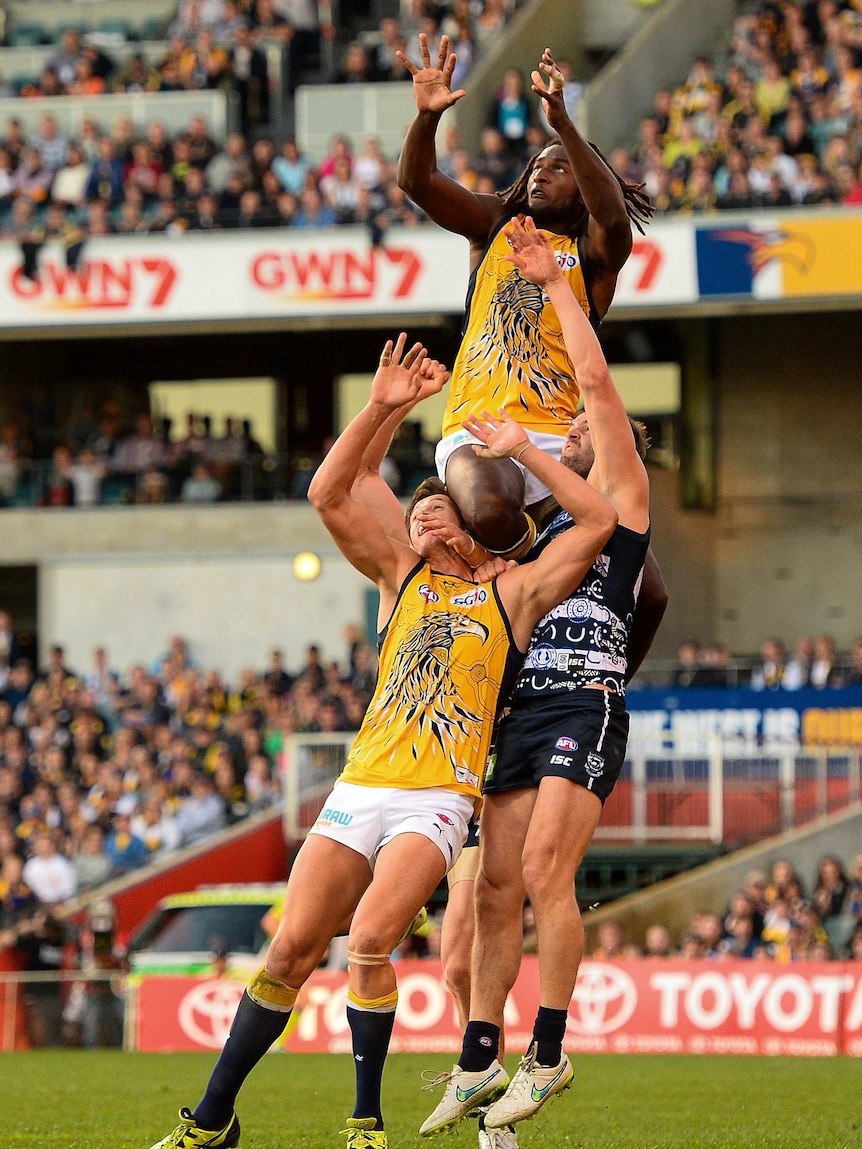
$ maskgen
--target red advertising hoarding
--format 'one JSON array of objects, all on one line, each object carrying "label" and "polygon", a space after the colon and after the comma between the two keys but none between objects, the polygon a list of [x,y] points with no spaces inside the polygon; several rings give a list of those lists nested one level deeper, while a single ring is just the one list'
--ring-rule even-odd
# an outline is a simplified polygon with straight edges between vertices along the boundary
[{"label": "red advertising hoarding", "polygon": [[[584,961],[569,1009],[565,1048],[572,1053],[689,1053],[833,1056],[841,1053],[862,1057],[862,970],[853,963],[778,964],[740,961],[701,962],[644,960],[627,962]],[[146,1051],[217,1050],[224,1044],[244,983],[234,978],[151,977],[142,979],[136,990],[136,1048]],[[391,1046],[393,1052],[458,1052],[461,1031],[437,961],[411,961],[398,963],[399,1002]],[[289,1052],[349,1052],[350,1034],[346,1017],[346,973],[317,970],[304,989],[298,1016],[284,1043]],[[507,1047],[514,1052],[527,1048],[538,1003],[538,966],[536,957],[526,957],[506,1009]]]}]

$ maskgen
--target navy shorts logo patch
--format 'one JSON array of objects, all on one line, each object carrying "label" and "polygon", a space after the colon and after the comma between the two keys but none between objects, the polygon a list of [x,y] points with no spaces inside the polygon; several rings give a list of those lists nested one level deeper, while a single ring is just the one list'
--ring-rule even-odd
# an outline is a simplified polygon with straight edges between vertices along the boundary
[{"label": "navy shorts logo patch", "polygon": [[555,749],[564,751],[573,752],[578,749],[578,743],[575,739],[565,736],[558,738],[555,744]]},{"label": "navy shorts logo patch", "polygon": [[604,758],[597,753],[592,751],[588,753],[585,765],[586,772],[593,778],[597,778],[603,773],[605,765]]}]

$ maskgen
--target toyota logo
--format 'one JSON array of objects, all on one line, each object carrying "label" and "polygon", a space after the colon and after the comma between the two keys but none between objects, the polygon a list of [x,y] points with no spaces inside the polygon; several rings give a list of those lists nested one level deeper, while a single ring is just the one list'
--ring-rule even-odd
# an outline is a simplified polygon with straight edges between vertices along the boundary
[{"label": "toyota logo", "polygon": [[226,1042],[244,987],[242,983],[227,979],[207,981],[196,985],[186,994],[179,1006],[178,1021],[184,1033],[194,1042],[209,1049],[221,1049]]},{"label": "toyota logo", "polygon": [[607,1034],[621,1028],[631,1018],[637,1003],[637,989],[631,977],[623,970],[615,966],[599,962],[590,962],[581,967],[569,1008],[568,1027],[577,1034],[594,1036]]}]

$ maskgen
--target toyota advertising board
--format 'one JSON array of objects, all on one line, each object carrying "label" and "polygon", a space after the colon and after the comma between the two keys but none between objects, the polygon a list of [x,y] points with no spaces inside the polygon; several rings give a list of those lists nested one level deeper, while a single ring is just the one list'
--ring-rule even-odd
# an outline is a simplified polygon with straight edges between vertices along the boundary
[{"label": "toyota advertising board", "polygon": [[[862,1056],[862,972],[851,963],[779,964],[749,961],[694,962],[645,960],[625,962],[584,961],[569,1009],[565,1049],[578,1053],[689,1053],[824,1056]],[[219,1050],[223,1045],[243,989],[242,981],[231,978],[143,977],[134,989],[136,1048],[144,1051]],[[461,1037],[454,1008],[437,961],[410,961],[398,963],[399,1001],[391,1047],[394,1052],[458,1052]],[[302,990],[300,1011],[284,1043],[289,1052],[349,1052],[352,1043],[346,1015],[347,976],[343,972],[317,971]],[[524,957],[521,972],[506,1005],[507,1045],[515,1051],[528,1047],[539,996],[538,961],[534,956]]]}]

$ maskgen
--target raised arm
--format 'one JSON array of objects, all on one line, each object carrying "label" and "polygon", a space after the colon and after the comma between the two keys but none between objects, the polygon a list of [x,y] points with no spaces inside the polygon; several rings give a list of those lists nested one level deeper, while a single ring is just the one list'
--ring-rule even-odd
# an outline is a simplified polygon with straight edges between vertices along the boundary
[{"label": "raised arm", "polygon": [[358,473],[351,491],[352,496],[372,513],[390,538],[409,546],[409,539],[403,509],[399,501],[380,473],[383,460],[390,449],[393,436],[403,421],[420,401],[441,391],[448,377],[448,372],[439,362],[431,368],[430,373],[422,377],[419,392],[414,399],[391,412],[363,454]]},{"label": "raised arm", "polygon": [[421,344],[415,344],[401,362],[407,337],[402,332],[394,346],[389,340],[383,349],[369,402],[338,438],[314,476],[309,488],[308,497],[341,551],[354,567],[378,585],[381,591],[381,610],[385,598],[394,596],[416,556],[411,550],[388,537],[381,523],[352,493],[364,454],[395,410],[411,402],[419,393],[423,379],[432,367]]},{"label": "raised arm", "polygon": [[456,60],[455,53],[449,53],[449,38],[441,37],[436,67],[432,67],[429,46],[425,34],[419,35],[423,63],[420,68],[399,51],[396,56],[412,75],[417,114],[410,125],[402,147],[398,168],[398,184],[439,226],[469,239],[474,252],[483,249],[489,233],[504,211],[496,196],[474,194],[440,172],[437,166],[435,136],[442,114],[466,94],[464,90],[451,91],[451,82]]},{"label": "raised arm", "polygon": [[515,220],[506,231],[513,248],[508,258],[519,268],[521,275],[542,287],[552,303],[559,319],[567,351],[577,374],[595,457],[589,481],[614,502],[621,524],[641,533],[649,526],[649,490],[648,479],[623,402],[614,384],[598,339],[557,262],[548,239],[528,217],[523,227]]},{"label": "raised arm", "polygon": [[549,544],[536,560],[508,570],[500,575],[497,583],[501,598],[509,616],[514,638],[520,649],[524,650],[538,621],[578,585],[617,525],[617,514],[609,501],[577,475],[531,443],[518,423],[501,411],[498,419],[485,411],[466,420],[464,426],[487,446],[475,449],[490,457],[512,457],[530,469],[548,488],[562,507],[571,514],[574,524]]},{"label": "raised arm", "polygon": [[[631,226],[622,189],[617,178],[602,158],[581,134],[568,116],[564,101],[564,78],[557,67],[550,49],[546,47],[539,65],[539,70],[532,73],[532,90],[543,100],[550,127],[557,133],[571,165],[589,216],[585,257],[590,265],[593,295],[602,317],[611,303],[617,275],[631,253],[632,245]],[[543,81],[543,76],[547,78],[547,87]]]}]

